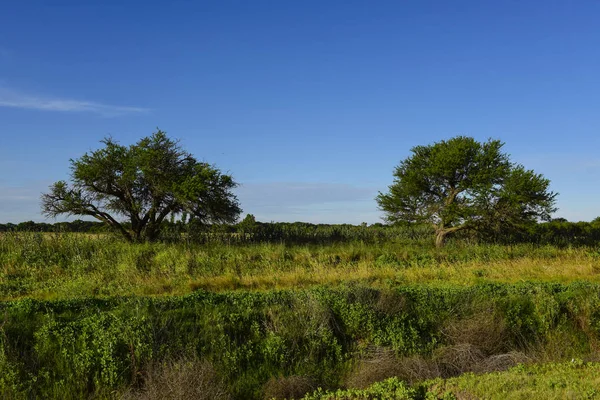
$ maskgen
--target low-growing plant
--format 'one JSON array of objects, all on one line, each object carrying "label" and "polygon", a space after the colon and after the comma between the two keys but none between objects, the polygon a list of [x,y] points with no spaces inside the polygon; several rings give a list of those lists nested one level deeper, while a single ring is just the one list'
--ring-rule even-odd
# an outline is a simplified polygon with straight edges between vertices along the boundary
[{"label": "low-growing plant", "polygon": [[0,369],[0,392],[16,398],[36,398],[63,399],[68,392],[73,398],[109,398],[132,387],[136,394],[148,384],[150,375],[160,382],[159,376],[181,371],[183,380],[191,374],[186,362],[207,361],[235,399],[262,399],[268,386],[273,390],[284,387],[282,377],[309,377],[314,384],[326,388],[353,386],[360,388],[387,377],[396,377],[412,383],[435,377],[450,377],[469,371],[478,373],[504,369],[516,363],[540,360],[557,361],[575,357],[592,358],[598,338],[600,287],[595,284],[524,283],[463,286],[402,285],[381,290],[358,284],[297,290],[214,293],[201,290],[189,295],[160,298],[139,297],[48,301],[24,300],[0,303]]},{"label": "low-growing plant", "polygon": [[266,383],[263,388],[264,393],[263,398],[266,400],[289,400],[300,399],[309,393],[311,393],[319,387],[312,378],[303,376],[288,376],[286,377],[280,376],[278,377],[271,377]]},{"label": "low-growing plant", "polygon": [[232,398],[230,393],[224,381],[216,372],[210,363],[204,360],[181,358],[183,359],[151,363],[147,368],[144,374],[142,386],[138,389],[132,388],[123,395],[123,400],[228,400]]},{"label": "low-growing plant", "polygon": [[400,379],[394,377],[373,384],[363,389],[329,390],[319,389],[303,398],[303,400],[351,400],[361,399],[365,400],[386,399],[414,400],[429,399],[452,400],[473,400],[482,398],[495,400],[528,398],[534,400],[553,399],[600,399],[600,363],[585,363],[578,359],[567,362],[529,365],[520,364],[506,371],[482,374],[467,373],[461,376],[448,379],[437,378],[411,385]]}]

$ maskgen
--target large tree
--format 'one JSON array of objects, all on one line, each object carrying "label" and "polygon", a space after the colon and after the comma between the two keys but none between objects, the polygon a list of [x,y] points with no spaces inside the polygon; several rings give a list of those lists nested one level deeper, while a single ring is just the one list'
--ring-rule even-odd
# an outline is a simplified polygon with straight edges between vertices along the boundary
[{"label": "large tree", "polygon": [[437,247],[442,246],[447,235],[463,229],[488,230],[503,230],[520,227],[529,222],[549,219],[555,208],[555,198],[557,194],[549,191],[549,180],[538,174],[510,161],[509,156],[502,152],[503,143],[495,139],[481,143],[470,137],[459,136],[425,146],[417,146],[411,149],[412,154],[395,168],[394,180],[387,193],[379,193],[376,199],[380,209],[385,212],[385,219],[389,222],[428,223],[434,227]]},{"label": "large tree", "polygon": [[238,201],[232,191],[237,185],[231,176],[223,173],[212,165],[198,161],[189,153],[183,150],[177,141],[170,139],[165,132],[159,130],[153,134],[140,140],[134,145],[124,146],[109,138],[102,140],[104,146],[75,160],[71,159],[71,183],[60,181],[51,185],[49,193],[42,195],[42,209],[45,216],[54,217],[62,214],[93,217],[114,227],[129,241],[155,240],[159,235],[161,224],[168,216],[184,213],[203,223],[233,223],[241,212]]}]

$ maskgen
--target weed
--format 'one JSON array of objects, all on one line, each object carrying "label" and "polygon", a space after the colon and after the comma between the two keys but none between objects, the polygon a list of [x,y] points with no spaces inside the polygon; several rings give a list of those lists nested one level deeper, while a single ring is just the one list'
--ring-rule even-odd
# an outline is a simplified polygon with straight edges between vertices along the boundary
[{"label": "weed", "polygon": [[146,371],[143,386],[139,389],[131,389],[123,396],[123,400],[230,400],[231,396],[223,380],[219,377],[210,363],[196,359],[183,359],[151,364]]}]

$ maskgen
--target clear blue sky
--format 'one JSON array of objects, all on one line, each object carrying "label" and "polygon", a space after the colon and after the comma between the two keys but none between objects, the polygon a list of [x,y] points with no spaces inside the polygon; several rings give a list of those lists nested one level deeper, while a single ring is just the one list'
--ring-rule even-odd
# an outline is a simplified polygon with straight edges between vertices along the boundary
[{"label": "clear blue sky", "polygon": [[188,151],[230,173],[243,185],[237,190],[243,209],[261,221],[378,222],[381,216],[373,197],[391,183],[393,167],[409,154],[410,147],[462,134],[484,140],[490,137],[503,140],[512,159],[551,178],[553,190],[559,192],[557,215],[573,220],[589,220],[600,215],[600,28],[600,1],[277,1],[74,1],[23,1],[3,2],[0,19],[0,222],[44,221],[39,212],[39,195],[51,182],[68,177],[69,160],[99,146],[98,141],[109,134],[128,145],[159,127],[180,140]]}]

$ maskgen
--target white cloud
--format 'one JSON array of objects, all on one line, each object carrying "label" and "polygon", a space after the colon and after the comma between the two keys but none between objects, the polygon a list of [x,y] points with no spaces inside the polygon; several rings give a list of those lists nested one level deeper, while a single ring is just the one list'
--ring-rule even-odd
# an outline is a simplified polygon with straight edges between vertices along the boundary
[{"label": "white cloud", "polygon": [[3,185],[0,180],[0,224],[5,223],[18,223],[32,220],[38,222],[46,222],[51,223],[77,219],[85,219],[85,217],[78,216],[74,217],[70,216],[63,216],[55,218],[47,218],[42,215],[40,198],[41,194],[48,191],[49,182],[36,181],[28,182],[21,186]]},{"label": "white cloud", "polygon": [[95,102],[70,99],[48,97],[46,96],[32,95],[0,87],[0,107],[6,107],[47,111],[70,112],[86,112],[93,113],[108,117],[112,117],[129,114],[147,113],[149,109],[138,107],[121,106],[109,105]]},{"label": "white cloud", "polygon": [[237,191],[240,197],[263,206],[272,205],[299,205],[303,206],[315,204],[373,199],[377,193],[376,189],[368,187],[361,187],[347,184],[331,183],[280,182],[272,182],[268,183],[254,183],[242,184]]}]

